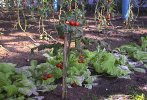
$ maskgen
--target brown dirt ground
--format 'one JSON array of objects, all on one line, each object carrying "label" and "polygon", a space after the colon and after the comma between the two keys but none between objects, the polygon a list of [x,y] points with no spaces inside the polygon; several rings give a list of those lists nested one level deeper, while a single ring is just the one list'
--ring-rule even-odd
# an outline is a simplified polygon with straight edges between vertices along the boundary
[{"label": "brown dirt ground", "polygon": [[[42,56],[41,52],[37,51],[33,54],[30,53],[31,48],[36,46],[37,43],[42,44],[54,43],[56,42],[52,41],[39,40],[38,24],[35,23],[31,26],[32,23],[30,23],[30,26],[27,32],[23,32],[19,29],[17,29],[13,28],[13,26],[16,21],[17,20],[6,18],[0,18],[0,32],[5,33],[1,35],[0,36],[0,62],[8,62],[17,64],[18,67],[29,65],[30,60],[34,59],[38,60],[39,63],[44,62],[45,62],[45,58]],[[107,96],[115,94],[126,94],[126,95],[133,92],[140,91],[143,93],[147,94],[147,74],[136,73],[130,77],[132,77],[132,80],[112,78],[102,77],[101,77],[95,82],[99,85],[92,88],[94,89],[90,90],[86,89],[82,87],[78,87],[70,89],[68,89],[68,99],[71,100],[102,100]],[[101,41],[101,40],[105,41],[110,45],[110,49],[113,49],[127,43],[134,42],[138,43],[141,36],[143,36],[147,35],[147,16],[140,16],[136,21],[134,27],[134,28],[129,30],[122,27],[122,25],[121,20],[116,20],[112,21],[114,27],[110,26],[108,29],[101,32],[96,31],[96,28],[94,24],[94,20],[90,17],[87,17],[89,26],[85,26],[84,29],[84,36],[90,38]],[[61,98],[61,86],[58,87],[58,88],[53,91],[42,94],[42,95],[46,96],[44,100],[60,100]],[[54,32],[53,25],[53,23],[51,23],[46,25],[47,32],[51,32],[52,31],[51,35],[57,40],[61,41],[57,36],[56,32]],[[93,44],[90,48],[94,49],[97,47]],[[115,99],[112,100],[128,100],[126,99],[119,99]],[[91,99],[95,97],[96,99]],[[141,88],[136,88],[139,87]]]}]

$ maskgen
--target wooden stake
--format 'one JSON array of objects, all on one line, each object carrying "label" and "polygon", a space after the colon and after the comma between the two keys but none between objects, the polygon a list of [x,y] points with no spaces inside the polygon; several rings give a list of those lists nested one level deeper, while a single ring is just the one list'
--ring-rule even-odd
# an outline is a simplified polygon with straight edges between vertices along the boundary
[{"label": "wooden stake", "polygon": [[68,33],[65,33],[64,36],[65,36],[64,43],[64,49],[63,54],[64,58],[63,59],[63,74],[62,87],[62,99],[65,100],[67,99],[67,88],[66,81],[67,73],[68,59],[67,53],[68,51]]}]

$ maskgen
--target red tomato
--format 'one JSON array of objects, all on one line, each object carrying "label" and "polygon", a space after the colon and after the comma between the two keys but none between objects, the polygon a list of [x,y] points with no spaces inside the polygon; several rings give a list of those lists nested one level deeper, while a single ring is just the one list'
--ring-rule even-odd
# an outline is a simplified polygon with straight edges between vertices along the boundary
[{"label": "red tomato", "polygon": [[56,67],[60,68],[62,65],[63,64],[60,63],[56,64]]},{"label": "red tomato", "polygon": [[74,27],[75,23],[74,21],[70,21],[69,23],[72,27],[73,25]]},{"label": "red tomato", "polygon": [[82,59],[78,60],[78,63],[84,63],[84,61],[85,60]]},{"label": "red tomato", "polygon": [[84,59],[84,57],[85,56],[81,55],[80,54],[79,59]]},{"label": "red tomato", "polygon": [[51,74],[47,74],[47,78],[52,78],[54,76]]},{"label": "red tomato", "polygon": [[63,69],[63,65],[59,67],[61,68],[59,69]]},{"label": "red tomato", "polygon": [[61,63],[60,69],[63,69],[63,62],[59,62]]},{"label": "red tomato", "polygon": [[59,69],[63,69],[63,63],[62,62],[57,64],[56,63],[56,67],[61,68]]},{"label": "red tomato", "polygon": [[79,26],[81,24],[79,22],[75,22],[75,25],[73,26]]}]

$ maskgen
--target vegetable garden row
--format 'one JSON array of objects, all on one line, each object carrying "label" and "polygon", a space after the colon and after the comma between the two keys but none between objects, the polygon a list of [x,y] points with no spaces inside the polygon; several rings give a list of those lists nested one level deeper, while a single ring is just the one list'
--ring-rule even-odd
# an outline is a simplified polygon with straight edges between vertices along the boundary
[{"label": "vegetable garden row", "polygon": [[[133,74],[135,70],[136,71],[140,72],[145,73],[145,69],[147,61],[147,37],[142,37],[141,39],[142,43],[141,46],[134,44],[124,45],[119,48],[115,49],[112,53],[107,51],[106,50],[99,47],[98,47],[96,51],[83,50],[82,54],[77,53],[75,50],[71,50],[69,55],[67,71],[66,84],[68,88],[74,88],[78,86],[82,86],[86,88],[91,89],[94,84],[94,80],[96,80],[100,75],[104,75],[108,77],[112,77],[125,78],[130,79],[129,75]],[[30,99],[29,100],[33,99],[33,95],[39,95],[40,92],[44,92],[54,90],[57,86],[58,85],[62,86],[62,84],[60,80],[63,78],[63,49],[58,49],[56,53],[54,48],[49,52],[44,54],[44,55],[47,59],[48,60],[44,63],[39,64],[34,60],[30,62],[31,66],[25,66],[21,68],[15,68],[16,66],[15,64],[7,63],[0,63],[0,81],[1,79],[0,86],[0,97],[1,99],[14,100],[23,100],[26,98]],[[138,61],[142,62],[141,63],[141,66],[136,66],[138,65],[134,63]]]},{"label": "vegetable garden row", "polygon": [[[82,47],[81,43],[87,45],[93,42],[83,37],[83,26],[87,24],[85,14],[87,14],[86,10],[86,1],[84,0],[79,4],[78,0],[62,0],[60,3],[60,7],[58,13],[54,12],[51,0],[38,0],[37,5],[32,1],[31,6],[26,6],[26,0],[22,0],[22,4],[16,0],[12,1],[6,0],[6,6],[2,7],[2,13],[9,11],[13,11],[12,9],[17,12],[17,20],[14,26],[18,28],[19,27],[22,31],[26,32],[29,25],[27,24],[29,21],[33,22],[38,22],[39,26],[40,38],[41,39],[56,41],[56,44],[49,44],[44,48],[48,48],[51,50],[43,54],[47,59],[45,63],[39,63],[35,60],[30,61],[30,66],[25,66],[21,68],[15,68],[18,67],[14,64],[8,63],[0,63],[0,100],[15,100],[36,99],[33,97],[38,95],[42,92],[52,91],[58,86],[62,86],[62,99],[66,99],[68,93],[67,88],[84,87],[90,89],[95,85],[95,80],[97,80],[99,76],[106,75],[104,76],[111,77],[124,78],[131,79],[130,75],[137,71],[137,72],[146,73],[147,55],[147,37],[142,37],[140,46],[134,43],[128,45],[124,45],[112,51],[108,51],[104,48],[102,48],[99,44],[96,50],[91,51]],[[111,21],[115,14],[119,12],[116,4],[115,0],[100,0],[96,4],[94,8],[94,15],[95,25],[98,31],[105,30],[106,26],[113,26]],[[46,30],[45,25],[44,26],[45,21],[51,19],[51,17],[58,20],[57,23],[53,23],[54,28],[58,35],[64,42],[64,44],[62,44],[57,40],[52,37]],[[126,26],[132,24],[133,19],[137,17],[133,13],[130,6],[129,13],[129,19],[125,23]],[[71,48],[71,44],[73,41],[75,44],[75,48]],[[32,52],[39,47],[32,48]],[[139,62],[140,66],[137,66],[137,62]],[[89,5],[88,8],[90,7],[90,11],[92,8]]]}]

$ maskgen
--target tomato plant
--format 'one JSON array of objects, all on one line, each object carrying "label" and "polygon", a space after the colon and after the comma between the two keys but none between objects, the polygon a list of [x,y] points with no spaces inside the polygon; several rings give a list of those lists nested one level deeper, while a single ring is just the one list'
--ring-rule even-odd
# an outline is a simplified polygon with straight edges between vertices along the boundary
[{"label": "tomato plant", "polygon": [[95,16],[94,14],[95,18],[95,19],[98,31],[99,30],[101,30],[105,28],[105,26],[109,25],[111,20],[111,14],[112,16],[115,11],[115,1],[113,0],[99,0],[99,2],[97,2],[95,10]]},{"label": "tomato plant", "polygon": [[[87,83],[84,83],[85,88],[86,87],[88,83],[89,87],[91,84],[92,86],[93,78],[95,76],[91,76],[91,74],[88,68],[88,63],[86,61],[84,54],[80,54],[80,56],[75,53],[75,51],[71,51],[71,54],[69,56],[69,60],[67,70],[67,79],[66,77],[67,82],[67,86],[71,86],[74,82],[75,83],[79,86],[83,86],[83,82],[85,82],[86,80]],[[46,62],[50,63],[48,64],[54,67],[53,68],[54,70],[51,71],[53,71],[52,73],[54,77],[58,78],[58,79],[62,77],[62,73],[61,74],[53,72],[56,70],[54,69],[56,69],[60,70],[62,72],[63,70],[62,71],[61,66],[63,66],[62,60],[63,62],[63,56],[60,56],[64,54],[62,53],[58,53],[58,56],[50,57],[53,59],[50,59]],[[84,64],[83,62],[81,63],[78,62],[79,59],[84,59]],[[48,54],[51,55],[53,54]]]}]

